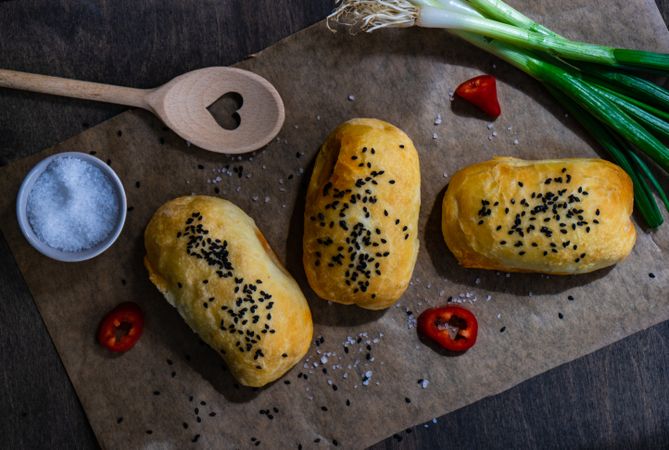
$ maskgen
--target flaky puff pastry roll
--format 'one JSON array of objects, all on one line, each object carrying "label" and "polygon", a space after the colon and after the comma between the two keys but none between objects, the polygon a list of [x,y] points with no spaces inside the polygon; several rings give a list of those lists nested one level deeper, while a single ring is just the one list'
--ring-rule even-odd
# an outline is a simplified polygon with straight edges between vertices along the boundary
[{"label": "flaky puff pastry roll", "polygon": [[447,245],[463,267],[565,275],[586,273],[615,264],[625,258],[631,252],[637,235],[631,217],[633,206],[633,186],[630,178],[620,167],[600,159],[572,159],[529,161],[507,157],[498,158],[466,167],[455,174],[449,184],[443,202],[442,230]]},{"label": "flaky puff pastry roll", "polygon": [[402,131],[389,123],[374,119],[353,119],[342,124],[327,137],[318,154],[307,192],[303,246],[304,251],[303,264],[310,285],[321,298],[345,304],[356,304],[364,308],[376,310],[386,308],[398,300],[408,286],[415,264],[419,247],[417,232],[420,203],[420,175],[418,154],[410,138]]},{"label": "flaky puff pastry roll", "polygon": [[276,380],[297,363],[309,349],[313,329],[311,313],[306,300],[297,284],[279,261],[253,220],[242,210],[230,202],[219,198],[204,196],[189,196],[171,200],[158,209],[145,230],[146,265],[150,279],[196,333],[223,357],[235,378],[245,385],[259,387]]}]

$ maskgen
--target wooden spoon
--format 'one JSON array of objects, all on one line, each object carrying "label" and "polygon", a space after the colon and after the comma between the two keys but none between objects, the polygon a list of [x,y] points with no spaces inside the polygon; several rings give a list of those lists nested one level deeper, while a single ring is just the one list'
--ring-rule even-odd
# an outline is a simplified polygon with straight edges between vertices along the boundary
[{"label": "wooden spoon", "polygon": [[[186,73],[155,89],[138,89],[32,74],[0,69],[0,87],[10,88],[125,105],[143,108],[157,115],[169,127],[184,139],[204,149],[220,153],[237,154],[253,151],[269,143],[279,133],[285,118],[284,104],[276,89],[265,79],[254,73],[240,69],[224,67],[209,67]],[[231,92],[238,93],[242,99],[242,106],[237,112],[239,119],[239,126],[233,130],[224,129],[217,122],[207,108],[224,95]]]}]

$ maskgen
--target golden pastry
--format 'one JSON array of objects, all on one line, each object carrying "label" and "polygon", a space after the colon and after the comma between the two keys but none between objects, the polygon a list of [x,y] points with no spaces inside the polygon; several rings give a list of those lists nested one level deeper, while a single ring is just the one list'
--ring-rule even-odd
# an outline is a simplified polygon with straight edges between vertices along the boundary
[{"label": "golden pastry", "polygon": [[442,229],[446,243],[463,267],[565,275],[585,273],[616,264],[630,253],[635,243],[636,231],[630,217],[633,209],[633,187],[630,177],[618,166],[600,159],[572,159],[529,161],[507,157],[501,157],[464,168],[455,174],[449,184],[443,202]]},{"label": "golden pastry", "polygon": [[258,387],[276,380],[297,363],[306,353],[311,342],[313,328],[311,315],[307,302],[298,285],[282,265],[251,218],[231,202],[219,198],[203,196],[189,196],[171,200],[157,210],[145,231],[146,265],[150,279],[196,333],[223,357],[234,376],[244,385]]},{"label": "golden pastry", "polygon": [[303,262],[308,281],[316,293],[322,298],[345,304],[355,304],[368,309],[385,309],[398,300],[408,286],[416,260],[419,247],[417,232],[420,203],[420,175],[418,154],[411,140],[403,131],[388,123],[374,119],[353,119],[342,124],[327,137],[317,157],[307,193],[303,245],[304,251]]}]

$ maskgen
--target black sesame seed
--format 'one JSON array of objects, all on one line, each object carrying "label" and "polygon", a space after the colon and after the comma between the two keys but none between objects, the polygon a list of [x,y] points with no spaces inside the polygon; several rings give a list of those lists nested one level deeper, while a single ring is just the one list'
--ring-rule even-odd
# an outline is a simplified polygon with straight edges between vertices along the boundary
[{"label": "black sesame seed", "polygon": [[118,417],[116,421],[117,424],[119,424],[123,422],[123,417]]},{"label": "black sesame seed", "polygon": [[148,429],[147,431],[146,429],[146,434],[150,435],[154,432],[152,430]]},{"label": "black sesame seed", "polygon": [[654,279],[656,277],[654,273],[651,272],[648,274],[649,278]]},{"label": "black sesame seed", "polygon": [[502,326],[504,327],[500,328],[500,333],[502,333],[506,330],[506,326]]},{"label": "black sesame seed", "polygon": [[405,397],[405,403],[409,404],[410,402],[411,404],[411,399],[407,397]]},{"label": "black sesame seed", "polygon": [[153,390],[153,395],[157,395],[156,396],[160,395],[160,391],[156,390],[154,392]]},{"label": "black sesame seed", "polygon": [[197,442],[200,437],[200,434],[196,434],[192,439],[193,444],[194,443]]},{"label": "black sesame seed", "polygon": [[394,184],[397,182],[394,180],[389,180],[389,184]]},{"label": "black sesame seed", "polygon": [[564,316],[560,311],[558,314],[559,319],[563,319],[564,317]]},{"label": "black sesame seed", "polygon": [[324,411],[328,411],[328,408],[325,406],[321,406],[321,410]]}]

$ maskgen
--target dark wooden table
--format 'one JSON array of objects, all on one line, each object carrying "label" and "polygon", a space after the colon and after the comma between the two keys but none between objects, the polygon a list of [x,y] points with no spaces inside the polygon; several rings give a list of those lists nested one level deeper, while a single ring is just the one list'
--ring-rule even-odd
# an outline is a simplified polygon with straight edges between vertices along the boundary
[{"label": "dark wooden table", "polygon": [[[231,64],[324,17],[332,6],[331,0],[12,0],[0,0],[0,67],[138,87],[153,87],[182,72],[205,66]],[[483,400],[425,425],[402,431],[373,448],[401,448],[488,447],[511,448],[539,447],[669,448],[669,322],[665,322],[595,353],[545,373],[499,395]],[[0,448],[95,448],[98,444],[4,239],[0,240]],[[124,110],[120,107],[5,90],[0,90],[0,165],[52,145]],[[667,22],[669,15],[669,0],[656,0]]]}]

